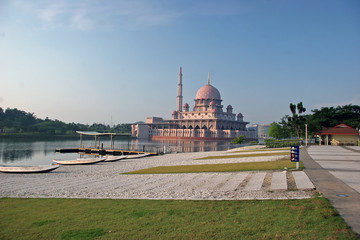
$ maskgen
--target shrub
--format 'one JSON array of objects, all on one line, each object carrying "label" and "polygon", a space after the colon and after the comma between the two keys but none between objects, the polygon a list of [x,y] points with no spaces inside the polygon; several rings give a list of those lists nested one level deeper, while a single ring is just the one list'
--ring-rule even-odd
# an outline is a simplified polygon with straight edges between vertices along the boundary
[{"label": "shrub", "polygon": [[265,144],[267,148],[279,148],[283,147],[298,146],[300,145],[300,140],[298,139],[291,139],[279,140],[269,139],[265,139]]},{"label": "shrub", "polygon": [[243,143],[246,139],[246,137],[242,135],[241,135],[237,138],[233,139],[231,143],[235,144],[239,144]]}]

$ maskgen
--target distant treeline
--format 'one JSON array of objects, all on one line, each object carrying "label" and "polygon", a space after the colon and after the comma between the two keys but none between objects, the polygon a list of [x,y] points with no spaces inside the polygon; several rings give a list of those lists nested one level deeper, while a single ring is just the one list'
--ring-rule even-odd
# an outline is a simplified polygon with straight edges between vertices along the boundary
[{"label": "distant treeline", "polygon": [[0,106],[0,136],[15,135],[21,135],[28,136],[32,134],[37,135],[69,135],[67,136],[76,135],[77,130],[86,131],[111,132],[120,133],[131,133],[131,128],[130,124],[120,124],[113,126],[105,125],[107,124],[96,123],[89,125],[77,123],[65,123],[61,121],[57,120],[53,120],[48,118],[44,119],[37,118],[34,113],[30,113],[20,110],[16,108],[12,109],[8,108],[4,111]]},{"label": "distant treeline", "polygon": [[293,138],[304,139],[305,135],[306,125],[308,126],[308,133],[310,138],[315,135],[315,133],[325,128],[331,128],[343,123],[355,129],[360,129],[360,106],[351,104],[342,106],[332,107],[323,107],[320,109],[311,110],[312,114],[305,114],[306,109],[301,102],[297,104],[290,103],[290,107],[291,115],[286,115],[282,118],[280,122],[275,122],[271,123],[269,131],[269,136],[278,139]]}]

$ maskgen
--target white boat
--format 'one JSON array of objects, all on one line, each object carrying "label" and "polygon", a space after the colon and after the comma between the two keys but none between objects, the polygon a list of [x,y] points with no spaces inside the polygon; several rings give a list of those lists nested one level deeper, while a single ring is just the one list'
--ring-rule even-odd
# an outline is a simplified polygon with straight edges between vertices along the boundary
[{"label": "white boat", "polygon": [[58,168],[60,166],[58,165],[46,165],[42,166],[0,166],[0,172],[9,173],[36,173],[49,172],[54,170]]},{"label": "white boat", "polygon": [[145,157],[151,155],[150,153],[142,153],[144,154],[139,154],[127,155],[127,159],[132,159]]},{"label": "white boat", "polygon": [[78,165],[93,164],[104,161],[106,159],[104,158],[84,158],[86,159],[69,160],[58,160],[54,159],[53,162],[58,164],[67,165]]},{"label": "white boat", "polygon": [[105,158],[105,162],[111,162],[120,160],[125,159],[128,157],[125,155],[121,155],[119,156],[106,156]]}]

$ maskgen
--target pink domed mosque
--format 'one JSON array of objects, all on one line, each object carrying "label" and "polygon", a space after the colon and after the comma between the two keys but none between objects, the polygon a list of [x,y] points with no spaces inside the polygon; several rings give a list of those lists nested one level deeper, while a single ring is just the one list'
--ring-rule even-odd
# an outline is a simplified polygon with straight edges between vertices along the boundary
[{"label": "pink domed mosque", "polygon": [[148,117],[145,123],[132,125],[132,135],[139,138],[149,138],[154,140],[159,139],[183,139],[206,140],[226,140],[235,138],[243,134],[248,139],[255,139],[254,131],[247,131],[246,126],[249,122],[244,122],[242,113],[236,114],[233,113],[233,109],[231,105],[227,106],[224,112],[220,93],[215,87],[210,84],[210,78],[208,74],[208,83],[196,92],[195,103],[191,112],[188,102],[183,105],[182,86],[182,68],[180,67],[178,84],[177,109],[172,112],[172,118],[168,120],[164,120],[158,117]]}]

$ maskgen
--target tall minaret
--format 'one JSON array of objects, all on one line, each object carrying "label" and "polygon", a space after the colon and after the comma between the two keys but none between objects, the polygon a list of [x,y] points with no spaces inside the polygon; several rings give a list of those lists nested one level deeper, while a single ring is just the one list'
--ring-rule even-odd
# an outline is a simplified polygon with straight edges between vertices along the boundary
[{"label": "tall minaret", "polygon": [[177,104],[177,110],[178,112],[182,112],[182,102],[183,98],[182,93],[182,69],[180,66],[179,76],[178,87]]}]

